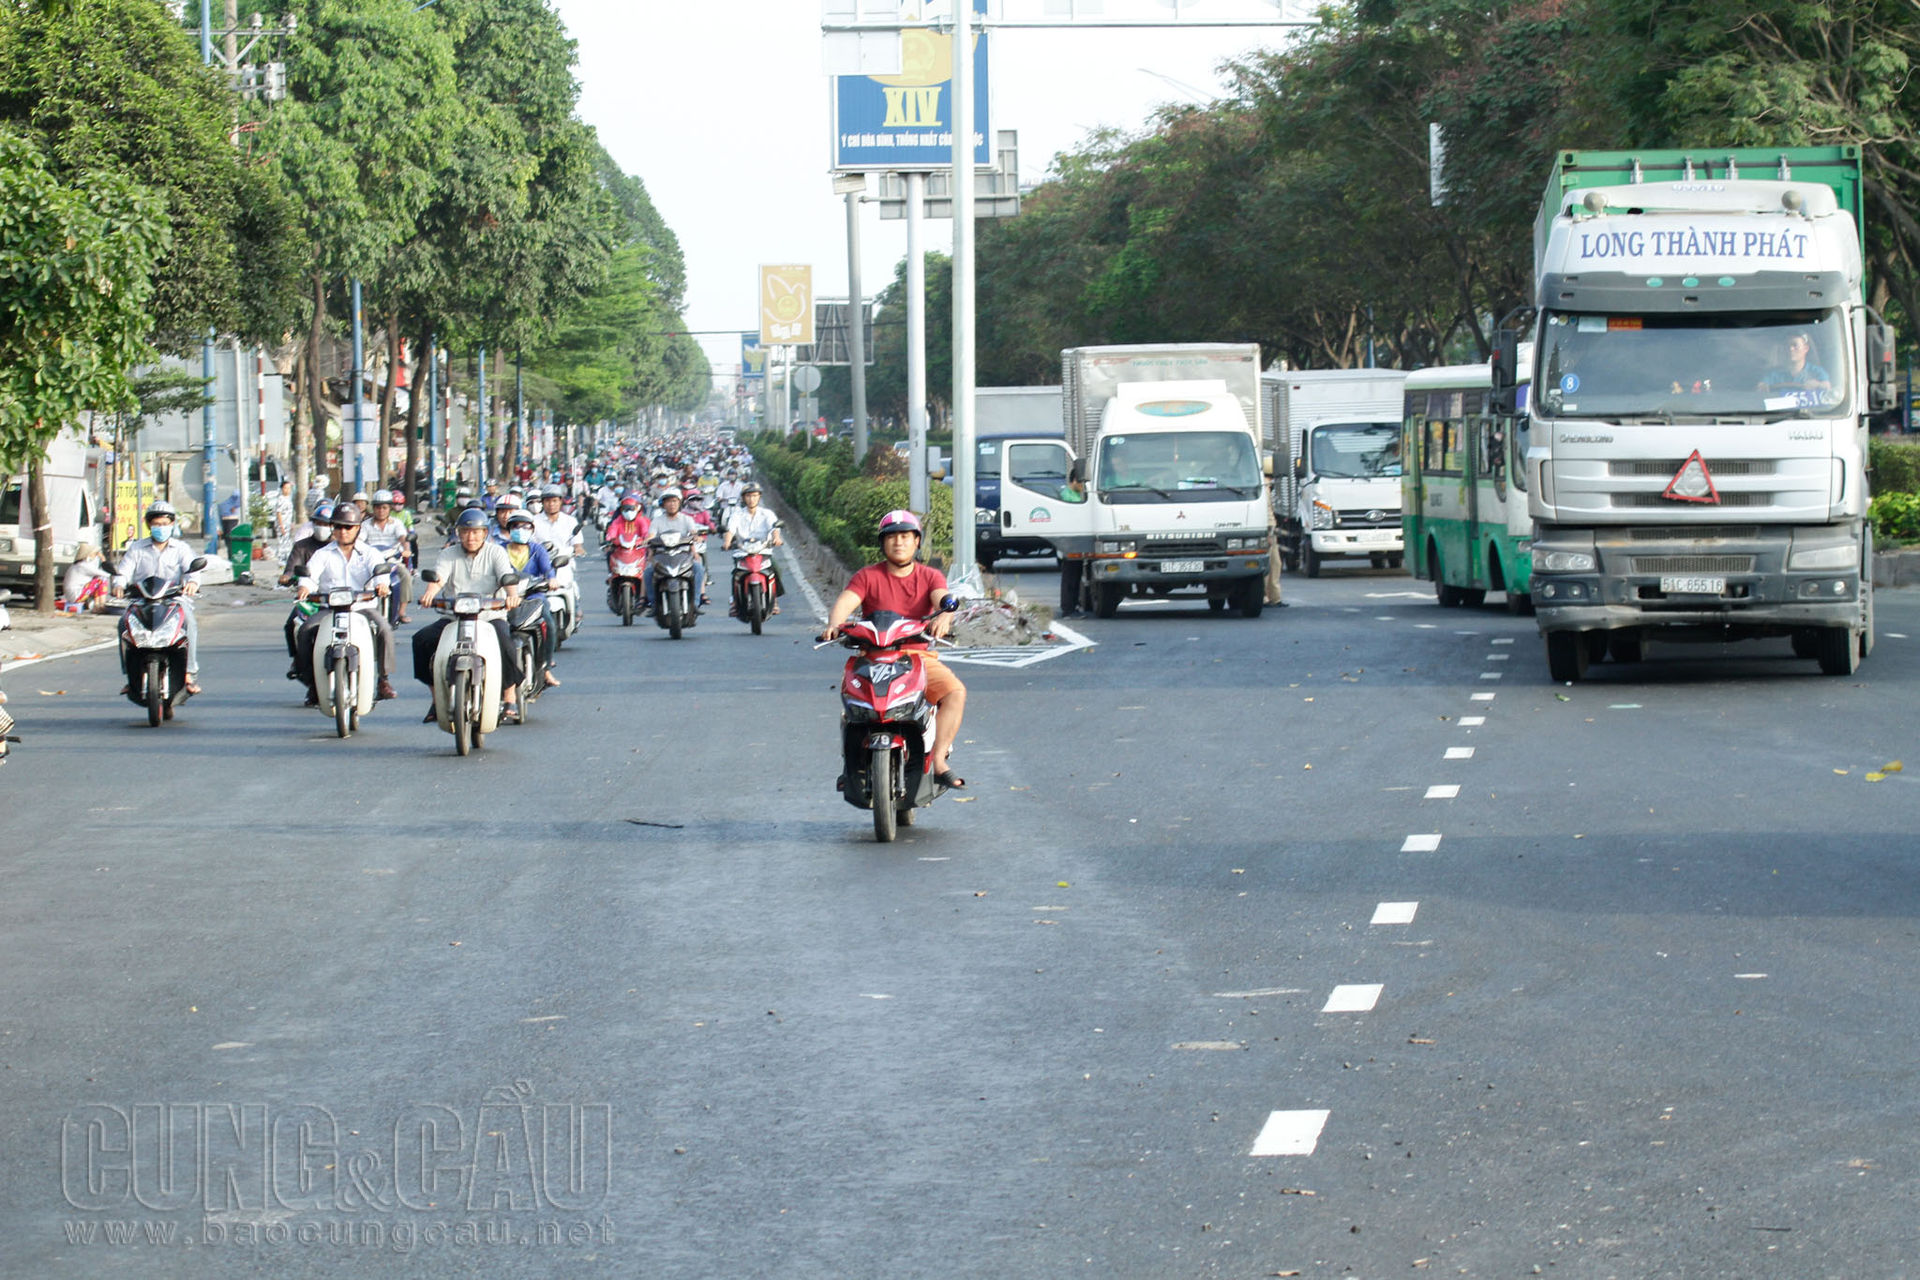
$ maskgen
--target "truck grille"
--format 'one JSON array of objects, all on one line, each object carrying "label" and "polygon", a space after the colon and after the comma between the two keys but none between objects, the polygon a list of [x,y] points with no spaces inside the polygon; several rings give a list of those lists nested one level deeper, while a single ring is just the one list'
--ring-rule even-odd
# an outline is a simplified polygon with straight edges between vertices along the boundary
[{"label": "truck grille", "polygon": [[1371,508],[1367,509],[1339,510],[1336,514],[1336,527],[1349,528],[1399,528],[1401,524],[1400,512]]},{"label": "truck grille", "polygon": [[1720,526],[1703,525],[1674,527],[1658,526],[1634,526],[1628,531],[1631,540],[1648,541],[1750,540],[1760,537],[1760,526]]},{"label": "truck grille", "polygon": [[1200,556],[1224,552],[1224,543],[1218,539],[1202,539],[1170,540],[1152,539],[1144,544],[1140,550],[1150,552],[1157,556],[1173,557]]},{"label": "truck grille", "polygon": [[[1616,460],[1608,463],[1609,475],[1616,477],[1649,477],[1670,478],[1676,475],[1686,463],[1687,459],[1669,460]],[[1706,461],[1707,468],[1713,476],[1749,476],[1772,475],[1777,473],[1776,461],[1771,459],[1751,460],[1722,459]]]},{"label": "truck grille", "polygon": [[1754,569],[1756,557],[1737,556],[1637,556],[1631,558],[1631,573],[1649,575],[1698,573],[1723,575],[1752,573]]},{"label": "truck grille", "polygon": [[[1675,500],[1667,498],[1657,491],[1611,495],[1611,505],[1617,508],[1657,509],[1672,510],[1675,505]],[[1741,492],[1720,492],[1718,505],[1724,507],[1764,507],[1774,505],[1776,496],[1771,493]]]}]

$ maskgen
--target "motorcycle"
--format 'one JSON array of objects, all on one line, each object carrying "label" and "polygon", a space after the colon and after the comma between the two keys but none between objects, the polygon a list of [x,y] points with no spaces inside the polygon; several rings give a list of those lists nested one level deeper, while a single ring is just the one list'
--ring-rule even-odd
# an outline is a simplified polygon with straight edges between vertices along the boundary
[{"label": "motorcycle", "polygon": [[[509,619],[518,662],[522,675],[518,686],[520,723],[527,723],[533,703],[547,687],[544,677],[546,668],[536,662],[537,646],[534,626],[550,623],[531,624],[525,627],[514,625],[511,614]],[[522,599],[523,609],[538,596],[546,595],[549,612],[553,610],[557,602],[551,594],[552,580],[544,578],[526,579]],[[557,626],[557,618],[549,621]],[[536,611],[528,610],[530,616]]]},{"label": "motorcycle", "polygon": [[[841,683],[843,771],[835,785],[849,804],[872,811],[876,839],[882,843],[894,841],[898,826],[913,826],[915,809],[926,806],[947,790],[927,771],[927,754],[935,736],[936,708],[927,701],[926,670],[906,643],[934,638],[928,628],[933,618],[914,618],[883,611],[870,619],[852,619],[843,625],[839,639],[814,646],[836,643],[857,651],[845,664]],[[942,600],[941,614],[954,611],[958,602],[950,595]]]},{"label": "motorcycle", "polygon": [[[314,685],[321,713],[334,719],[338,737],[344,739],[358,728],[360,717],[370,712],[377,699],[377,678],[368,674],[378,672],[375,629],[365,613],[355,606],[380,599],[375,592],[355,593],[351,588],[339,587],[328,591],[323,605],[332,615],[326,626],[324,651],[319,648],[322,637],[316,634]],[[387,569],[398,563],[389,560]]]},{"label": "motorcycle", "polygon": [[[186,691],[188,637],[183,588],[155,575],[128,585],[137,598],[129,602],[118,629],[119,649],[130,701],[146,708],[150,728],[173,718],[176,707],[189,696]],[[206,567],[207,559],[203,556],[192,559],[187,570],[194,573]]]},{"label": "motorcycle", "polygon": [[736,615],[741,621],[749,624],[754,635],[762,635],[764,620],[770,616],[777,597],[777,580],[773,571],[770,540],[743,540],[733,550],[732,599]]},{"label": "motorcycle", "polygon": [[579,592],[570,554],[553,551],[549,548],[555,571],[550,581],[549,606],[553,614],[556,628],[555,643],[556,651],[577,632],[581,624],[579,602]]},{"label": "motorcycle", "polygon": [[697,599],[694,589],[694,568],[703,553],[705,538],[672,533],[654,536],[648,544],[654,559],[653,571],[655,586],[654,613],[657,624],[668,631],[673,640],[681,639],[683,629],[694,625],[697,618]]},{"label": "motorcycle", "polygon": [[648,554],[647,546],[638,537],[622,536],[607,543],[608,571],[607,603],[610,610],[621,618],[623,626],[630,626],[644,599],[644,580]]},{"label": "motorcycle", "polygon": [[[473,749],[484,746],[484,736],[497,728],[502,705],[502,664],[497,634],[491,625],[480,625],[502,615],[505,600],[489,600],[476,594],[462,594],[449,601],[436,599],[433,607],[450,610],[454,621],[440,635],[433,661],[433,697],[437,723],[444,730],[454,735],[457,755],[466,756]],[[438,574],[431,570],[422,573],[423,581],[438,582]],[[508,575],[501,580],[505,586],[518,582],[516,575]]]}]

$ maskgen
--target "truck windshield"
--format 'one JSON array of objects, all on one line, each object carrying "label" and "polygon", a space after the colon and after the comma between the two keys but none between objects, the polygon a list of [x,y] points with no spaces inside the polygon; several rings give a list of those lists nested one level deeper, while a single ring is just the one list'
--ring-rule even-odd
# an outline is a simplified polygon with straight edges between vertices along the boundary
[{"label": "truck windshield", "polygon": [[1102,500],[1111,503],[1146,503],[1174,498],[1184,501],[1227,501],[1259,495],[1263,479],[1251,436],[1238,431],[1156,433],[1113,436],[1101,442],[1096,486]]},{"label": "truck windshield", "polygon": [[1720,416],[1782,418],[1842,415],[1849,397],[1847,347],[1844,322],[1837,311],[1791,313],[1733,313],[1636,316],[1548,312],[1542,326],[1535,382],[1540,416],[1659,422],[1681,417]]},{"label": "truck windshield", "polygon": [[1312,473],[1324,478],[1354,478],[1399,477],[1402,473],[1399,423],[1333,423],[1316,426],[1310,435],[1308,464]]}]

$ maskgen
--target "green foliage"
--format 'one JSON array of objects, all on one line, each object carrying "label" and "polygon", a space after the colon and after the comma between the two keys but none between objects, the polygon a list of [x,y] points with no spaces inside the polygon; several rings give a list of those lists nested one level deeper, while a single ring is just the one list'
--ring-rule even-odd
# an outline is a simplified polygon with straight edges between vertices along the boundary
[{"label": "green foliage", "polygon": [[[862,474],[853,464],[850,447],[838,440],[822,446],[803,436],[790,439],[775,431],[754,436],[750,443],[757,467],[810,527],[818,541],[832,549],[846,564],[854,567],[880,559],[878,524],[887,512],[909,506],[909,482],[903,478],[878,478]],[[930,491],[931,511],[922,514],[926,529],[923,557],[949,559],[952,552],[952,507],[950,490],[944,485],[932,485]]]},{"label": "green foliage", "polygon": [[146,341],[154,272],[170,241],[164,199],[117,172],[79,174],[71,186],[56,176],[43,152],[28,138],[0,126],[0,467],[18,468],[40,454],[57,433],[87,410],[131,406],[127,369],[154,354]]},{"label": "green foliage", "polygon": [[249,165],[230,141],[234,103],[230,90],[205,69],[189,36],[152,0],[43,0],[0,6],[0,122],[36,140],[51,174],[72,185],[84,174],[114,171],[160,196],[172,239],[157,268],[148,307],[154,338],[171,349],[197,345],[209,326],[253,340],[276,340],[291,320],[294,286],[288,267],[297,249],[290,207],[269,170]]},{"label": "green foliage", "polygon": [[1869,443],[1869,467],[1872,473],[1874,489],[1879,492],[1920,492],[1920,441],[1887,439],[1875,437]]},{"label": "green foliage", "polygon": [[1870,502],[1869,515],[1874,525],[1878,544],[1883,545],[1920,541],[1920,493],[1908,491],[1882,493]]}]

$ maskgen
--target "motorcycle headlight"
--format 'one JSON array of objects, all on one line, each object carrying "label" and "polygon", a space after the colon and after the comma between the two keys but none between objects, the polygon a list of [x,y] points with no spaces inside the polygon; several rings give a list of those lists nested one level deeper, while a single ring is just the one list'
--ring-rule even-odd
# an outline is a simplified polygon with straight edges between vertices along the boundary
[{"label": "motorcycle headlight", "polygon": [[481,600],[477,597],[463,597],[455,600],[453,612],[458,616],[477,616],[481,611]]},{"label": "motorcycle headlight", "polygon": [[354,602],[355,593],[349,588],[335,588],[328,592],[327,601],[328,607],[339,608],[351,606]]}]

